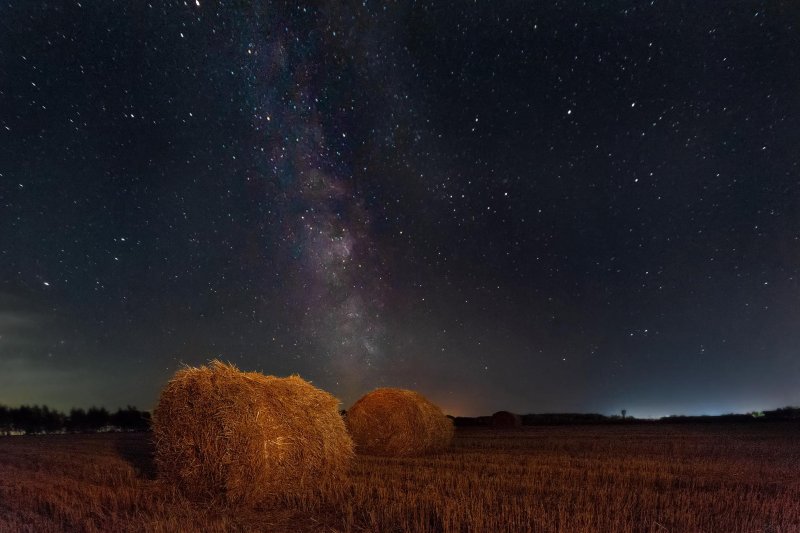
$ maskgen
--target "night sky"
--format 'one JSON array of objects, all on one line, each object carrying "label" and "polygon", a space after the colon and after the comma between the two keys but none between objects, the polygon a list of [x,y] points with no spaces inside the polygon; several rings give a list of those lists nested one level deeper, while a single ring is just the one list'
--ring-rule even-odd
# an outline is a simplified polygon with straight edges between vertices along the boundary
[{"label": "night sky", "polygon": [[345,407],[373,387],[398,386],[420,390],[453,414],[583,411],[647,416],[744,411],[800,404],[800,3],[795,1],[727,2],[501,2],[489,1],[276,3],[252,1],[17,2],[0,5],[0,403],[151,408],[174,370],[220,357],[246,369],[278,375],[298,374],[341,398]]}]

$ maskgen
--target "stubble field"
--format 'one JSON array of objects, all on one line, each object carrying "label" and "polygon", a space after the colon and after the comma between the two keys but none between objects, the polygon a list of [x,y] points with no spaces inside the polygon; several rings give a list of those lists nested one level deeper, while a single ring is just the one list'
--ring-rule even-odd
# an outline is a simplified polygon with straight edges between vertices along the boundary
[{"label": "stubble field", "polygon": [[0,437],[0,532],[250,531],[451,532],[659,532],[750,532],[779,533],[800,532],[800,424],[790,422],[741,425],[716,424],[538,427],[519,430],[457,429],[453,448],[448,453],[409,459],[358,456],[340,499],[321,506],[301,501],[256,510],[232,509],[223,505],[185,501],[172,487],[159,483],[151,461],[152,447],[148,433]]}]

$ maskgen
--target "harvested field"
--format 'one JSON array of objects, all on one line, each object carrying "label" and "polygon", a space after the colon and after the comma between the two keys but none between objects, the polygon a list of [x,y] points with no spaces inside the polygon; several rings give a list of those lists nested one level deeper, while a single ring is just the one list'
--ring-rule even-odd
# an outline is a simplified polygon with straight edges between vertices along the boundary
[{"label": "harvested field", "polygon": [[452,448],[442,454],[411,458],[356,457],[344,499],[324,507],[245,510],[194,505],[155,478],[149,434],[58,435],[0,438],[0,532],[96,531],[330,531],[623,532],[800,532],[800,424],[784,423],[541,427],[499,431],[489,429],[457,430]]}]

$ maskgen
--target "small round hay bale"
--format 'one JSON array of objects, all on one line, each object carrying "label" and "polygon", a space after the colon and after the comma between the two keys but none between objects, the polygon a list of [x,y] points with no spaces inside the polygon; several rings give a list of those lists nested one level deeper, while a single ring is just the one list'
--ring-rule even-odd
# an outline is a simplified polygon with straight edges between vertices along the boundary
[{"label": "small round hay bale", "polygon": [[356,445],[356,452],[372,455],[397,456],[410,456],[443,450],[450,445],[454,431],[452,421],[443,414],[441,410],[422,395],[414,391],[392,388],[380,388],[369,393],[356,402],[347,412],[346,424]]},{"label": "small round hay bale", "polygon": [[153,429],[156,448],[155,461],[160,477],[175,484],[189,497],[217,500],[227,503],[251,505],[278,499],[282,501],[312,501],[316,497],[327,497],[341,487],[353,455],[353,443],[338,412],[338,399],[296,376],[278,378],[254,372],[242,372],[232,365],[214,361],[207,366],[183,369],[177,372],[163,390],[153,416]]},{"label": "small round hay bale", "polygon": [[492,425],[494,428],[505,429],[512,429],[522,427],[522,420],[520,415],[506,411],[497,411],[492,416]]}]

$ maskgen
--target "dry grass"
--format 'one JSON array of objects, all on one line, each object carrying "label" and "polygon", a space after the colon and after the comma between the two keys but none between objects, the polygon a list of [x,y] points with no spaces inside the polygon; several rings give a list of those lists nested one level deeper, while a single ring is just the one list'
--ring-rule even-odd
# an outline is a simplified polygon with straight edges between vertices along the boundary
[{"label": "dry grass", "polygon": [[328,496],[342,487],[353,456],[353,443],[339,414],[337,399],[298,377],[278,378],[253,372],[241,372],[233,366],[215,360],[210,365],[180,370],[165,387],[153,416],[153,430],[156,447],[155,461],[160,477],[176,486],[189,496],[209,500],[223,498],[227,503],[255,505],[267,502],[304,502],[314,496]]},{"label": "dry grass", "polygon": [[0,532],[125,531],[220,531],[485,532],[617,532],[800,533],[800,425],[793,423],[756,424],[541,427],[507,431],[485,429],[457,430],[451,449],[440,454],[411,458],[357,456],[342,499],[312,511],[295,508],[249,511],[193,504],[155,478],[147,434],[20,437],[0,438]]},{"label": "dry grass", "polygon": [[361,454],[392,456],[396,457],[418,455],[444,450],[450,445],[454,431],[452,421],[443,414],[441,409],[417,392],[403,389],[389,388],[381,388],[368,393],[356,402],[347,413],[347,426],[356,444],[357,450]]}]

